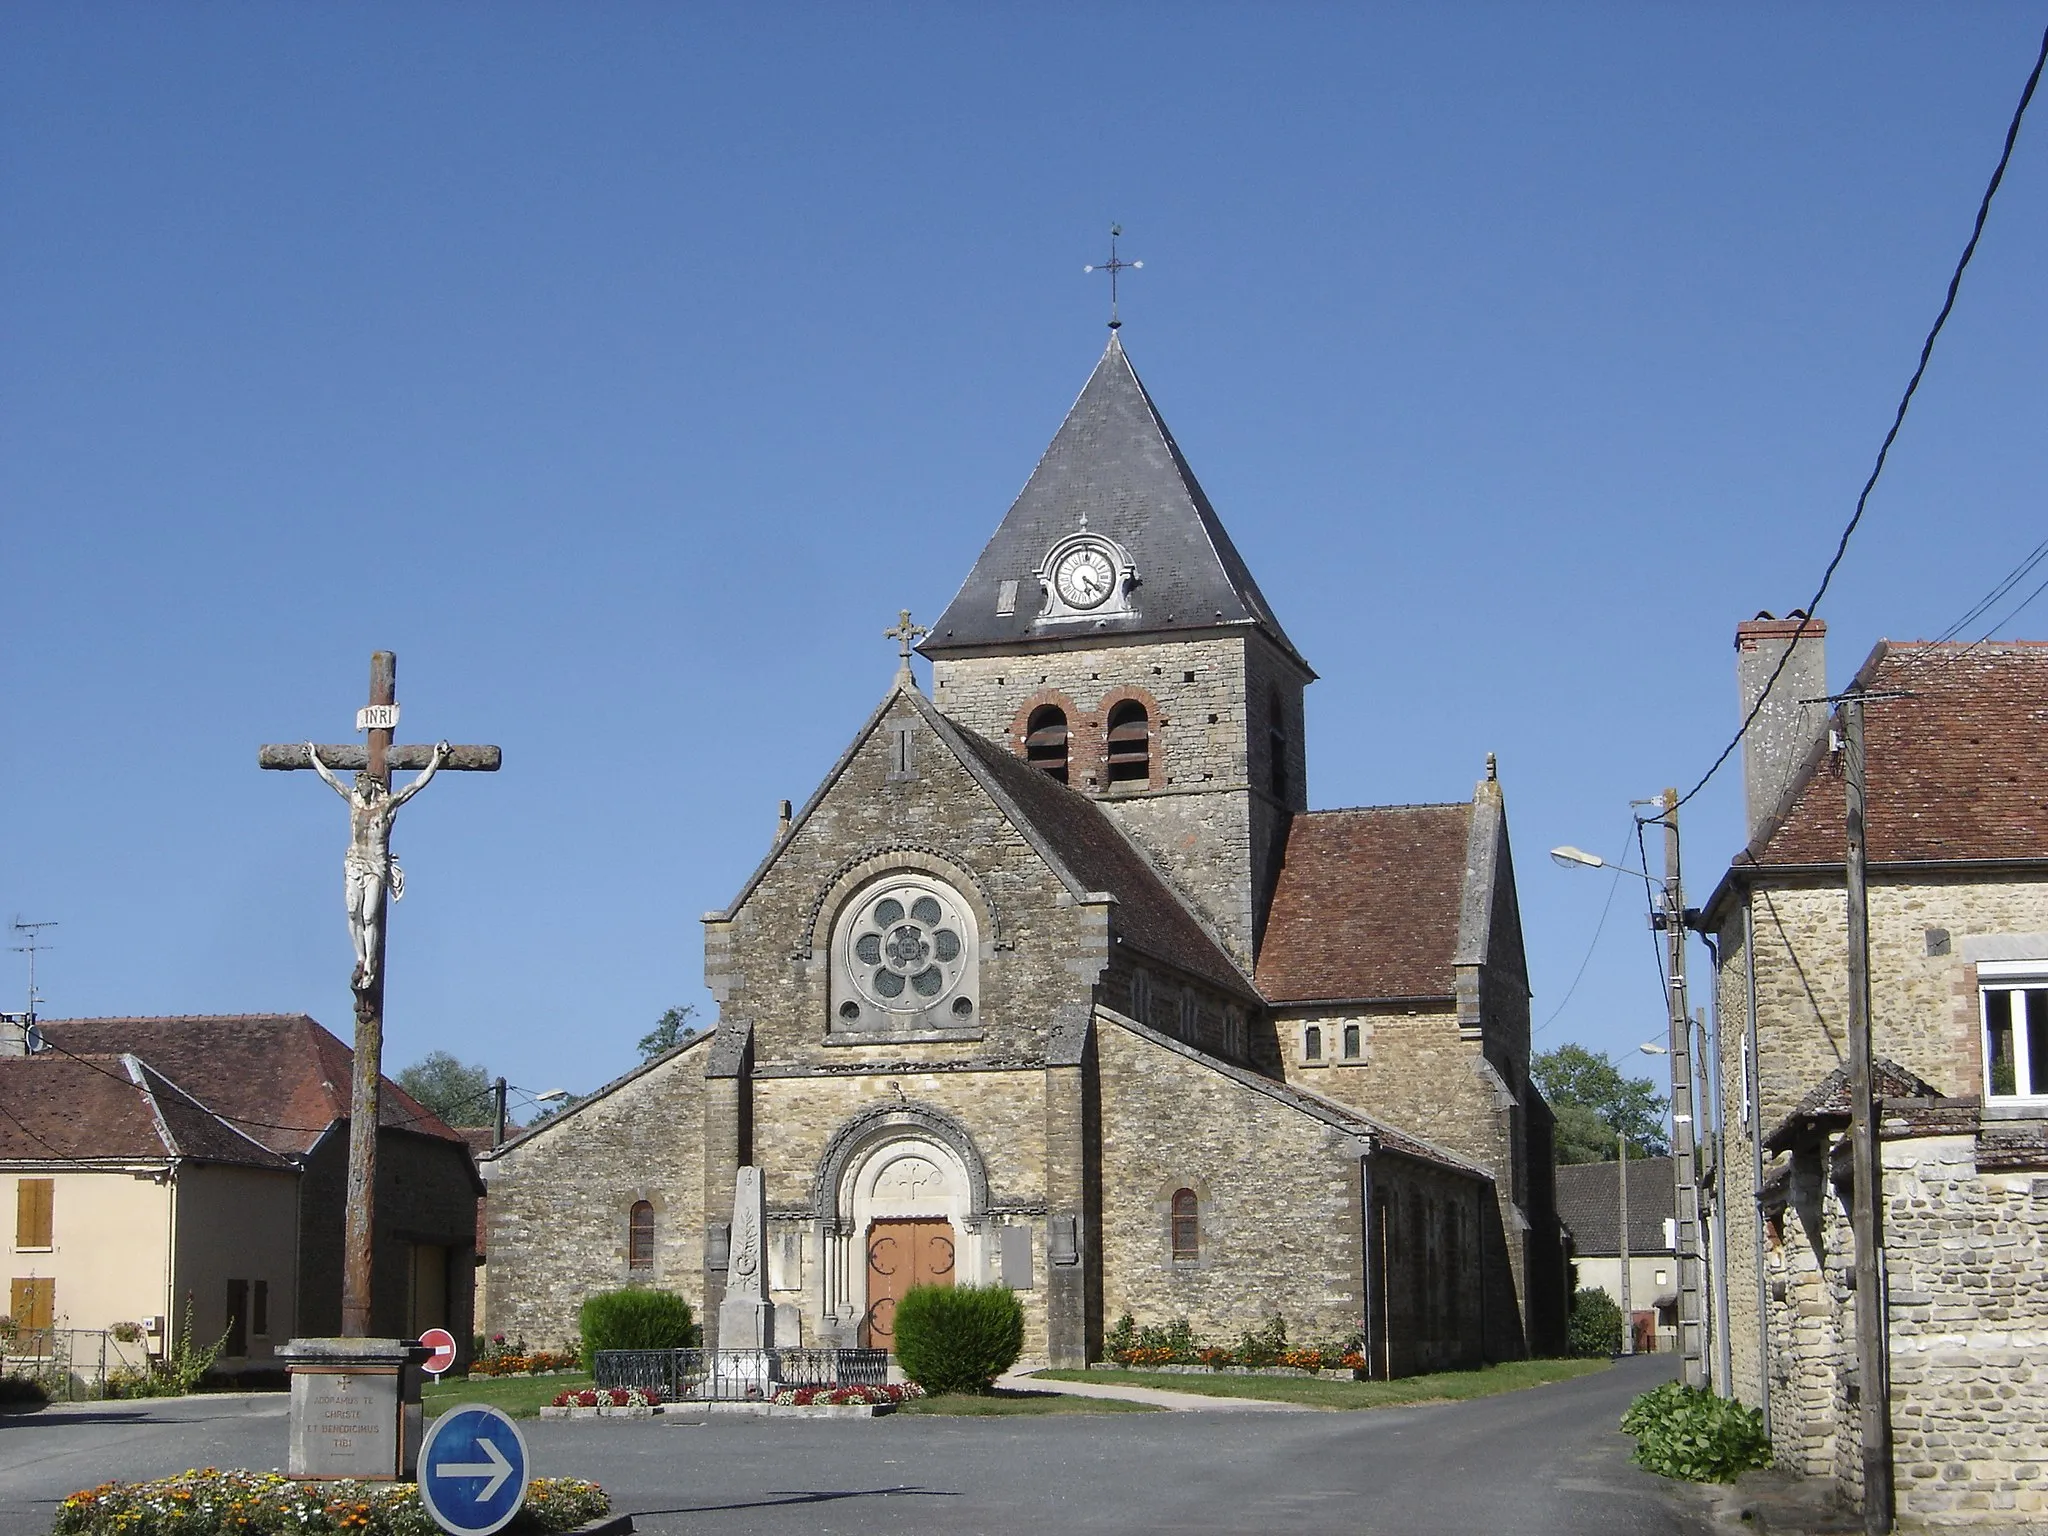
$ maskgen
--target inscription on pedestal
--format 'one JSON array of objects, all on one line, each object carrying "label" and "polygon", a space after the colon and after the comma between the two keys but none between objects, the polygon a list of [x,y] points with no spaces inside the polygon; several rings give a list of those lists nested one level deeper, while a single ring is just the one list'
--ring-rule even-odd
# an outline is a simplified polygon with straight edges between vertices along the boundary
[{"label": "inscription on pedestal", "polygon": [[382,1480],[411,1477],[419,1436],[419,1405],[413,1363],[428,1352],[403,1340],[294,1340],[279,1351],[292,1375],[288,1475],[301,1478],[347,1477]]}]

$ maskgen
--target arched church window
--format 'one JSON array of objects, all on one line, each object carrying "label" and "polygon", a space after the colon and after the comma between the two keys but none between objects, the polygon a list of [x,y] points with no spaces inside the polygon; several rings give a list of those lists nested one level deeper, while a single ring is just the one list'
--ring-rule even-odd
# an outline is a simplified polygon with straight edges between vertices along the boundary
[{"label": "arched church window", "polygon": [[1171,1254],[1174,1263],[1195,1263],[1200,1259],[1199,1204],[1195,1191],[1188,1188],[1181,1188],[1174,1193],[1171,1204]]},{"label": "arched church window", "polygon": [[839,1030],[977,1026],[979,933],[972,909],[955,889],[934,877],[906,873],[879,881],[860,892],[840,913],[833,940],[832,1029]]},{"label": "arched church window", "polygon": [[1044,705],[1033,711],[1027,722],[1026,761],[1063,784],[1069,782],[1069,734],[1067,718],[1063,710],[1053,705]]},{"label": "arched church window", "polygon": [[1151,773],[1150,734],[1149,716],[1144,704],[1136,700],[1124,700],[1113,706],[1108,717],[1107,752],[1108,779],[1112,783],[1149,781]]},{"label": "arched church window", "polygon": [[1274,797],[1283,801],[1287,800],[1289,779],[1288,745],[1282,699],[1278,688],[1269,693],[1268,710],[1268,737],[1270,788]]},{"label": "arched church window", "polygon": [[654,1209],[650,1202],[641,1199],[632,1205],[629,1216],[629,1268],[634,1271],[650,1271],[654,1266],[655,1232]]},{"label": "arched church window", "polygon": [[1309,1024],[1304,1031],[1304,1044],[1303,1049],[1304,1059],[1310,1061],[1321,1061],[1323,1053],[1323,1043],[1321,1027]]}]

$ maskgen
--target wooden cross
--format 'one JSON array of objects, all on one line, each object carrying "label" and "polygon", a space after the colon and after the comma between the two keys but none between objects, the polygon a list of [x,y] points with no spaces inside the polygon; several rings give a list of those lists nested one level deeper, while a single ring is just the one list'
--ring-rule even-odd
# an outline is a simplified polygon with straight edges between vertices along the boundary
[{"label": "wooden cross", "polygon": [[[259,748],[259,767],[274,770],[317,770],[338,789],[332,770],[355,770],[359,784],[351,799],[352,837],[349,864],[352,925],[360,924],[367,937],[358,945],[358,966],[352,982],[356,1014],[342,1310],[343,1337],[367,1337],[372,1323],[373,1218],[380,1102],[387,901],[395,883],[388,856],[388,827],[397,807],[438,770],[497,772],[503,758],[498,746],[393,746],[392,740],[399,713],[395,695],[396,653],[381,650],[372,656],[369,706],[358,715],[358,729],[367,731],[367,745],[268,744]],[[392,768],[423,770],[421,777],[396,797],[390,794]],[[367,857],[363,851],[365,818],[381,816],[383,835]],[[374,781],[376,789],[366,795],[363,780]]]}]

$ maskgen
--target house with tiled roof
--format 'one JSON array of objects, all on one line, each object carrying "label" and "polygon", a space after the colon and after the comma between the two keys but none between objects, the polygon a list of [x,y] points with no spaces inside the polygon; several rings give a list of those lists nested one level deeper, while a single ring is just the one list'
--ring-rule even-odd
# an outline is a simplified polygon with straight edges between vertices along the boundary
[{"label": "house with tiled roof", "polygon": [[[1883,1263],[1887,1281],[1895,1500],[1902,1521],[1953,1523],[2043,1516],[2045,1496],[2013,1471],[2019,1447],[2048,1445],[2048,1395],[2039,1390],[2040,1341],[2048,1335],[2048,643],[1908,644],[1878,643],[1850,684],[1864,693],[1872,1053],[1884,1174]],[[1728,1336],[1735,1393],[1768,1411],[1779,1459],[1860,1498],[1862,1471],[1853,1315],[1854,1247],[1849,1218],[1845,792],[1841,734],[1827,713],[1823,624],[1762,616],[1738,627],[1738,677],[1746,716],[1782,667],[1745,745],[1749,835],[1701,917],[1717,951]]]},{"label": "house with tiled roof", "polygon": [[[0,1059],[0,1190],[12,1176],[20,1203],[22,1181],[45,1180],[51,1205],[42,1206],[51,1264],[64,1263],[49,1311],[81,1329],[105,1309],[82,1276],[130,1238],[100,1221],[105,1199],[66,1195],[88,1165],[162,1165],[166,1191],[248,1186],[289,1192],[281,1208],[267,1195],[175,1233],[180,1256],[162,1305],[143,1310],[180,1327],[188,1301],[200,1341],[226,1337],[222,1371],[271,1369],[271,1346],[289,1337],[338,1334],[353,1051],[304,1014],[197,1017],[50,1019],[39,1022],[40,1050]],[[475,1286],[477,1204],[483,1188],[463,1137],[386,1078],[381,1099],[373,1286],[373,1332],[415,1338],[422,1327],[445,1326],[467,1341]],[[104,1096],[121,1114],[85,1114],[62,1126],[75,1090]],[[136,1087],[124,1091],[109,1072],[117,1062],[135,1062]],[[181,1223],[216,1209],[195,1196],[177,1207]],[[16,1275],[38,1262],[16,1241]],[[241,1223],[261,1213],[266,1235],[260,1242]],[[144,1130],[158,1124],[156,1153]]]},{"label": "house with tiled roof", "polygon": [[[1528,1076],[1528,987],[1502,791],[1491,766],[1468,802],[1311,812],[1303,692],[1316,675],[1287,634],[1114,336],[1026,483],[929,632],[898,626],[902,662],[890,688],[730,902],[704,919],[705,968],[719,1023],[487,1156],[491,1326],[542,1344],[563,1338],[590,1291],[646,1283],[686,1294],[716,1341],[734,1267],[764,1278],[777,1342],[890,1347],[894,1303],[909,1283],[1002,1282],[1023,1300],[1026,1357],[1081,1365],[1121,1315],[1229,1340],[1279,1314],[1297,1339],[1357,1338],[1374,1371],[1388,1375],[1514,1357],[1561,1341],[1565,1270],[1552,1198],[1550,1116]],[[728,1230],[741,1168],[759,1170],[767,1201],[760,1255]],[[929,697],[912,674],[911,641],[932,666]]]}]

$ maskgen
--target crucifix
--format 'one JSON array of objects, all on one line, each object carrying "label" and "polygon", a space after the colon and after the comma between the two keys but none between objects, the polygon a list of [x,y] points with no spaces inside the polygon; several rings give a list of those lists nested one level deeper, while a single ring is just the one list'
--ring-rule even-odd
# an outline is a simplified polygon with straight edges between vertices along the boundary
[{"label": "crucifix", "polygon": [[900,610],[898,624],[883,632],[883,637],[897,640],[899,644],[899,679],[912,676],[911,665],[912,648],[915,642],[929,635],[930,629],[913,623],[910,610]]},{"label": "crucifix", "polygon": [[1111,251],[1109,259],[1105,263],[1084,265],[1084,273],[1091,273],[1098,270],[1105,271],[1110,275],[1112,295],[1112,310],[1108,326],[1114,332],[1120,328],[1121,323],[1118,313],[1118,281],[1121,271],[1143,269],[1143,260],[1123,262],[1118,255],[1117,242],[1121,234],[1120,225],[1113,224],[1110,231],[1111,239]]},{"label": "crucifix", "polygon": [[[343,1337],[367,1337],[371,1323],[372,1235],[380,1097],[387,902],[403,895],[403,877],[388,845],[396,812],[443,770],[497,772],[502,756],[498,746],[393,746],[392,740],[400,712],[395,697],[395,653],[381,650],[372,656],[369,705],[357,715],[357,730],[367,732],[367,745],[271,744],[259,748],[259,767],[274,770],[312,769],[350,804],[351,839],[344,863],[349,920],[356,961],[351,980],[356,1015],[342,1313]],[[423,770],[395,795],[391,789],[392,768]],[[344,787],[335,770],[356,770],[353,787]]]}]

